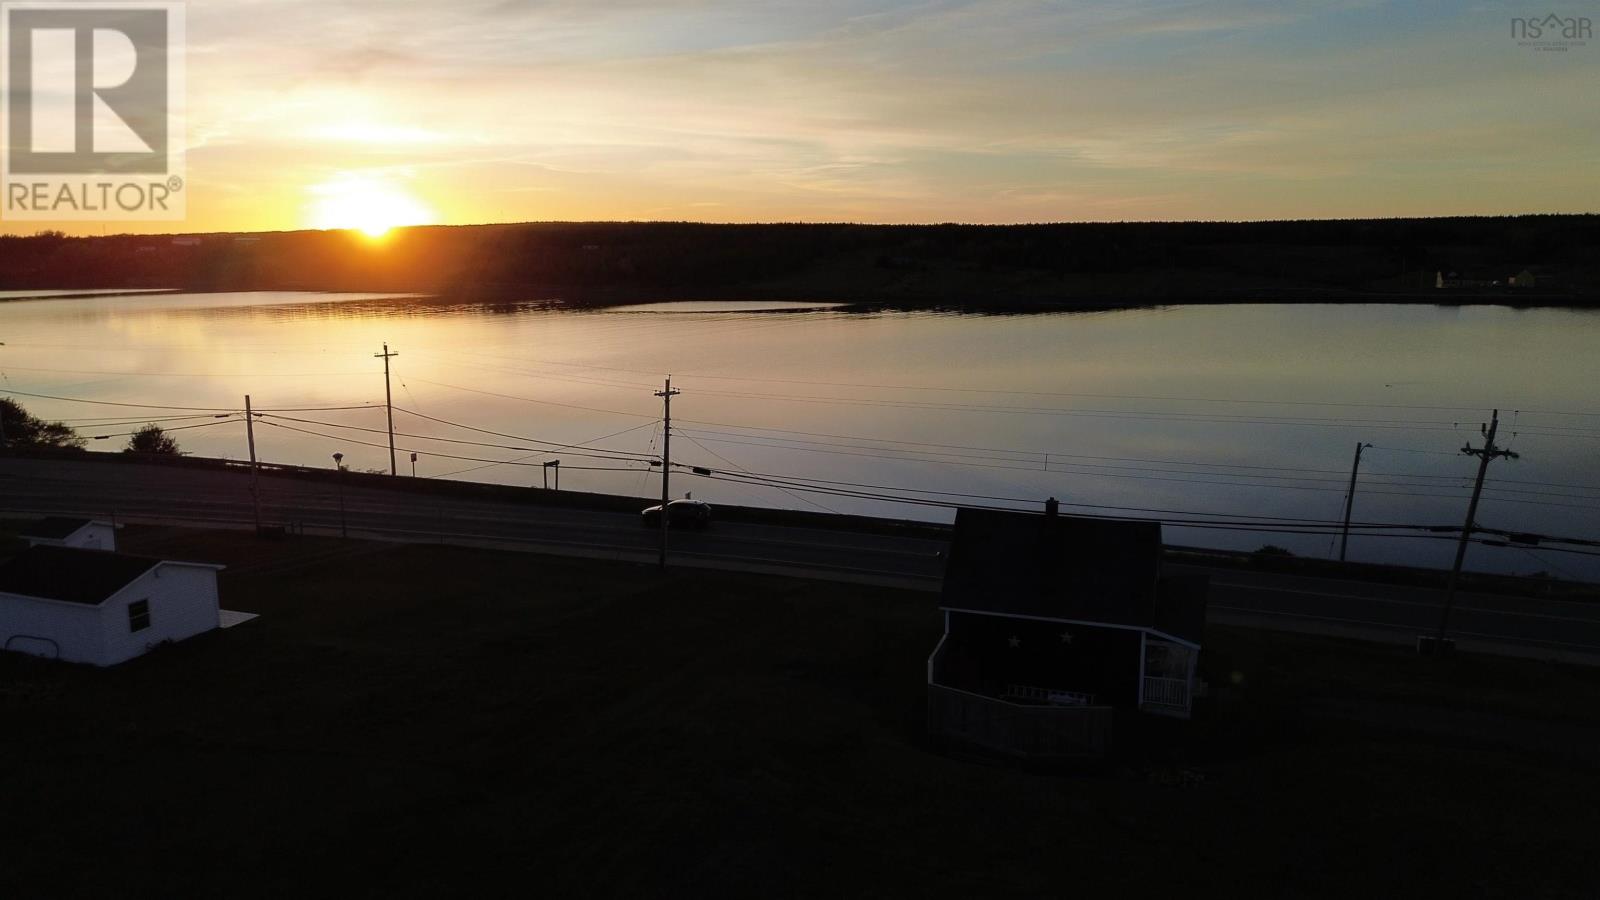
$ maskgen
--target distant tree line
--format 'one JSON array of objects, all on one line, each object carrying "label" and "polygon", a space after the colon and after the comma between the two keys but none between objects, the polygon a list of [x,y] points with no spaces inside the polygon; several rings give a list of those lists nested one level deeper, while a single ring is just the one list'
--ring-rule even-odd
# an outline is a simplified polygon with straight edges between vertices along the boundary
[{"label": "distant tree line", "polygon": [[742,296],[808,296],[813,299],[952,295],[980,303],[995,296],[1191,295],[1301,289],[1371,292],[1428,290],[1437,271],[1484,270],[1510,275],[1524,267],[1542,267],[1541,284],[1580,298],[1600,295],[1600,216],[1544,216],[1323,221],[890,226],[839,224],[545,223],[400,229],[379,242],[351,232],[289,232],[243,235],[69,237],[55,232],[25,237],[0,237],[0,289],[133,288],[405,291],[493,297],[538,288],[584,292],[738,293]]}]

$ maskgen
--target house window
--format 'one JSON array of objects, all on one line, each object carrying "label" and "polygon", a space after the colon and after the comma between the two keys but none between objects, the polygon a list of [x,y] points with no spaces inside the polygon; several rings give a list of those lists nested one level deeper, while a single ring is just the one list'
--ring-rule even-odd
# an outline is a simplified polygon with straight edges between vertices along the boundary
[{"label": "house window", "polygon": [[131,632],[137,632],[150,627],[150,612],[148,599],[142,599],[131,603],[128,607],[129,627]]}]

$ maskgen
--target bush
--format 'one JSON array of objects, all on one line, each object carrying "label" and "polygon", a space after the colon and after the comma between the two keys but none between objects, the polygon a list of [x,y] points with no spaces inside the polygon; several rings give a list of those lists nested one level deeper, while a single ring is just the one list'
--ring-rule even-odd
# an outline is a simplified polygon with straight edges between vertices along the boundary
[{"label": "bush", "polygon": [[158,425],[151,423],[141,428],[130,437],[124,452],[147,454],[174,455],[182,455],[177,440],[169,435]]}]

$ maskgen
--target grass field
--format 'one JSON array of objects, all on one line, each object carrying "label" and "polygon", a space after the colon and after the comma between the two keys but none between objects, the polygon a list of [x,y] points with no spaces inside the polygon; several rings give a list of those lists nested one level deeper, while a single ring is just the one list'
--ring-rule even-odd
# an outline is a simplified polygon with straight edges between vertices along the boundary
[{"label": "grass field", "polygon": [[463,549],[296,540],[265,544],[237,534],[127,528],[125,550],[224,562],[223,605],[262,617],[103,671],[3,655],[0,677],[0,896],[430,896],[477,893],[553,896],[1072,896],[1086,891],[1246,896],[1596,896],[1600,883],[1592,838],[1600,829],[1600,673],[1516,659],[1421,660],[1386,646],[1213,628],[1202,663],[1215,694],[1188,727],[1152,728],[1120,758],[1096,770],[1035,772],[937,751],[923,736],[924,663],[940,629],[933,595],[746,575],[655,568]]}]

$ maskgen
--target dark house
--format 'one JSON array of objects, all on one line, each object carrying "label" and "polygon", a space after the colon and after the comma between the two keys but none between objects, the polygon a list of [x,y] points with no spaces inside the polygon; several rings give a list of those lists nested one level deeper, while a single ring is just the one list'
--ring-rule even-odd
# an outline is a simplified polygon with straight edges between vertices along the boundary
[{"label": "dark house", "polygon": [[1108,748],[1117,711],[1189,718],[1197,685],[1196,668],[1204,626],[1207,586],[1204,578],[1163,578],[1160,573],[1162,544],[1160,524],[963,509],[958,512],[941,600],[946,631],[928,661],[929,725],[934,734],[1024,756],[1058,757],[1102,755]]}]

